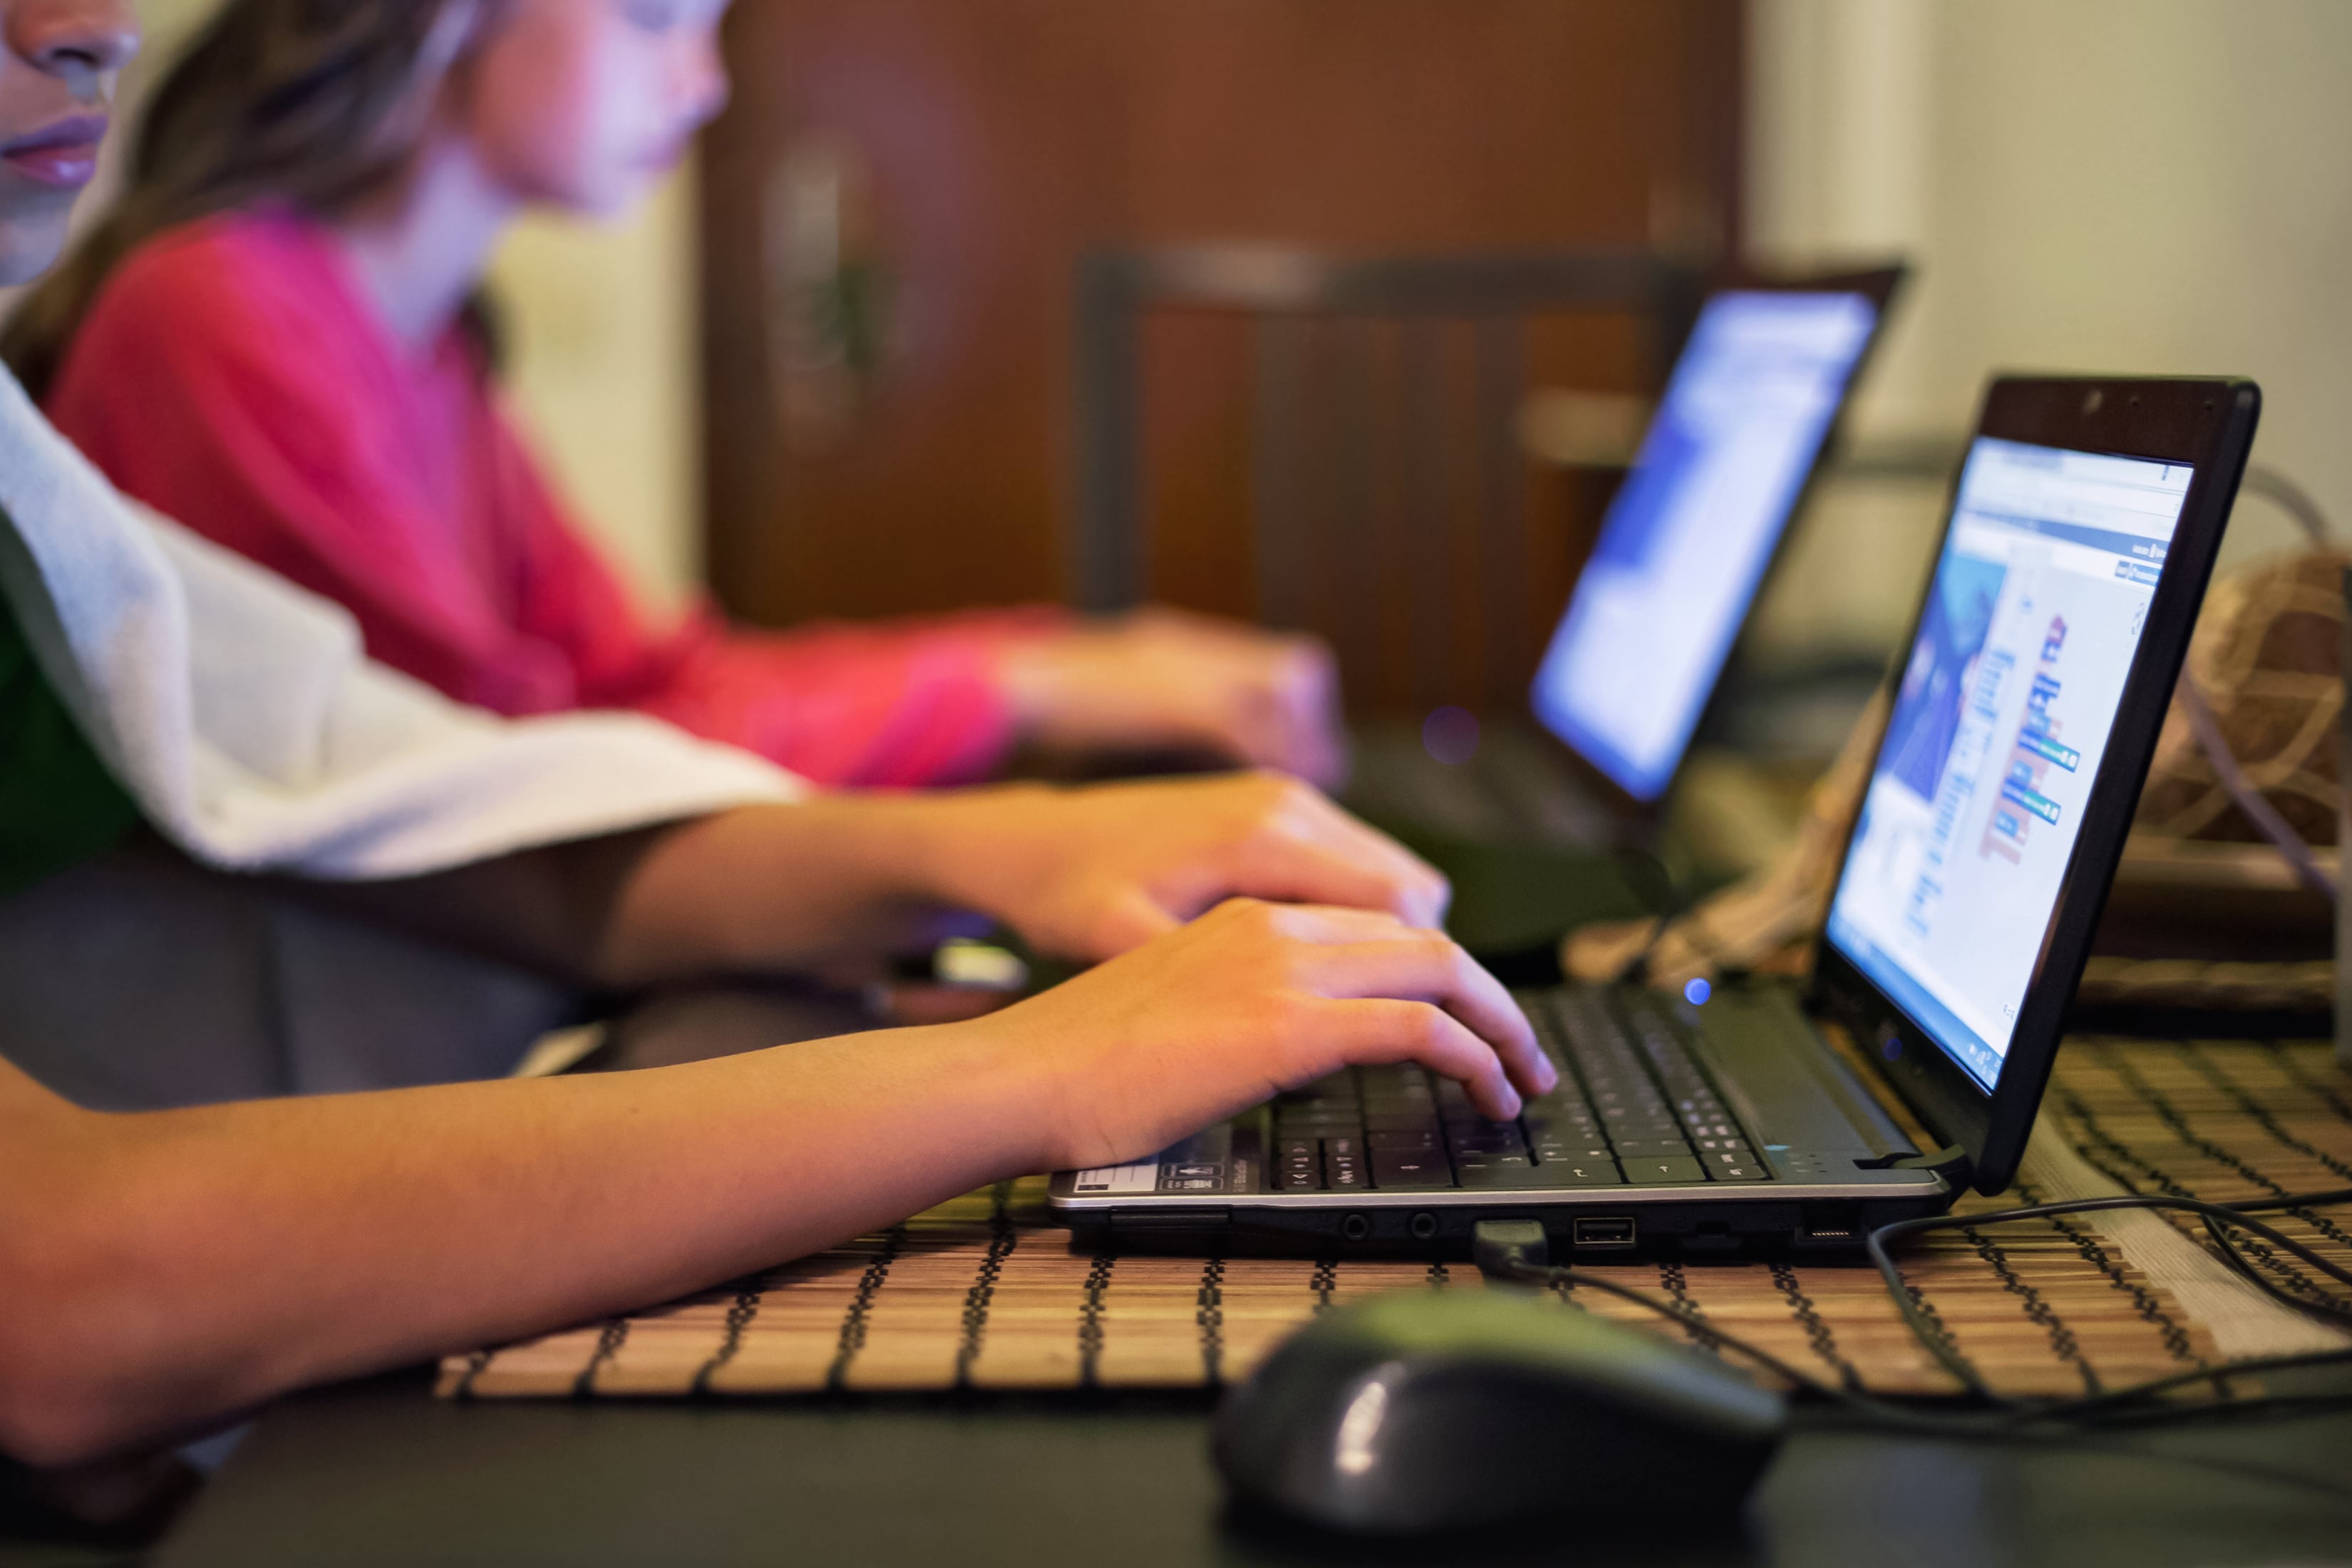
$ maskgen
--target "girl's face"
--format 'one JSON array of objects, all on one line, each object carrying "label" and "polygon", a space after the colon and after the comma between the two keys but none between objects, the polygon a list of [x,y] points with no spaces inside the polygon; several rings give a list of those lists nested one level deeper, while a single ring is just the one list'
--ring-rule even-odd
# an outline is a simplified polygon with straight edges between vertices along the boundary
[{"label": "girl's face", "polygon": [[140,34],[129,0],[0,0],[0,285],[26,282],[51,265],[64,244],[71,206],[81,189],[92,180],[118,75],[136,49]]},{"label": "girl's face", "polygon": [[456,123],[489,174],[520,199],[597,216],[615,213],[644,193],[683,156],[695,132],[724,107],[729,85],[718,46],[718,28],[730,0],[501,0],[484,11],[483,34],[467,65],[452,85]]}]

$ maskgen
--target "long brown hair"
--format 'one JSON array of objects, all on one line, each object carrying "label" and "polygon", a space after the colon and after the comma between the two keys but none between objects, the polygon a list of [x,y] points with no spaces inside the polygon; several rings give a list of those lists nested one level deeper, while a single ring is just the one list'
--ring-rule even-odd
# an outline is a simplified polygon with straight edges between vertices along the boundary
[{"label": "long brown hair", "polygon": [[[329,215],[379,189],[404,167],[423,134],[431,79],[448,67],[448,21],[477,0],[229,0],[156,87],[138,129],[120,203],[79,244],[71,257],[26,296],[0,333],[0,356],[36,399],[44,396],[80,325],[113,270],[140,245],[163,231],[226,210],[271,200]],[[487,340],[487,321],[477,306],[468,307],[468,325]]]}]

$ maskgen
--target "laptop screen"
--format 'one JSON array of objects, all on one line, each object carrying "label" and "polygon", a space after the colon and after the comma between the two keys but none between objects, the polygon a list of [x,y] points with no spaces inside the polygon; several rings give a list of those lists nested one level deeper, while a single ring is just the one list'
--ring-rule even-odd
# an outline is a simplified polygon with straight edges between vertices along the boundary
[{"label": "laptop screen", "polygon": [[2077,835],[2190,481],[2190,468],[1979,437],[1964,466],[1953,515],[1832,905],[1826,940],[1986,1089],[1996,1083],[2049,930]]},{"label": "laptop screen", "polygon": [[1870,298],[1852,292],[1734,290],[1713,295],[1697,321],[1633,469],[1617,496],[1536,679],[1532,701],[1538,719],[1629,795],[1643,801],[1657,799],[1674,777],[1871,335],[1877,311]]}]

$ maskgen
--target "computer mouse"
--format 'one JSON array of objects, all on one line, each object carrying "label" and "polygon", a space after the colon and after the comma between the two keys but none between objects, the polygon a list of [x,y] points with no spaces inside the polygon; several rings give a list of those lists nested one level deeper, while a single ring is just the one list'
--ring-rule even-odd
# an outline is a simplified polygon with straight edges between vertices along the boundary
[{"label": "computer mouse", "polygon": [[1480,1527],[1533,1515],[1580,1517],[1602,1523],[1733,1512],[1753,1487],[1788,1426],[1787,1402],[1711,1355],[1523,1289],[1458,1289],[1391,1293],[1327,1312],[1282,1345],[1223,1404],[1214,1425],[1214,1458],[1232,1492],[1248,1502],[1318,1524],[1360,1532],[1415,1532]]}]

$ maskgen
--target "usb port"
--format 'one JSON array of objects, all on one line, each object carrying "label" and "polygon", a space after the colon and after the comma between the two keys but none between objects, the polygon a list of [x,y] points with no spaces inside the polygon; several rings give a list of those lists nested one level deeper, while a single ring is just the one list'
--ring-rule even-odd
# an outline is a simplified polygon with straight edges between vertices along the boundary
[{"label": "usb port", "polygon": [[1597,1249],[1629,1248],[1635,1245],[1636,1230],[1634,1218],[1630,1217],[1580,1218],[1573,1221],[1572,1233],[1573,1245],[1578,1247]]}]

